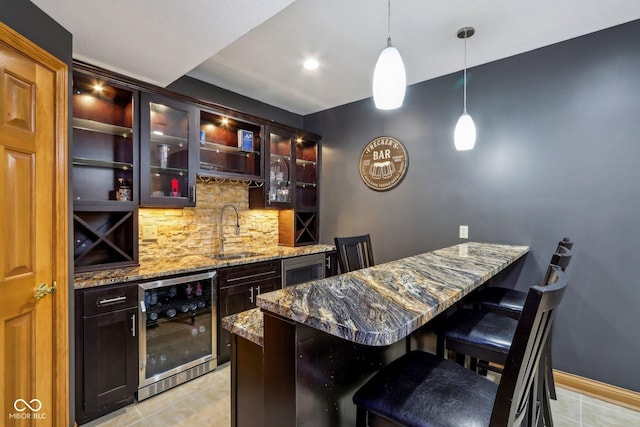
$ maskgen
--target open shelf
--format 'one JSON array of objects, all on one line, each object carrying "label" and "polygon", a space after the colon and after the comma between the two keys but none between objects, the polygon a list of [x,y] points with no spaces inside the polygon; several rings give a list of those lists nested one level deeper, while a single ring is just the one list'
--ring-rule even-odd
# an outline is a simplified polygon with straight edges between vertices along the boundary
[{"label": "open shelf", "polygon": [[316,166],[316,161],[307,160],[301,159],[296,159],[296,164],[299,165],[305,166],[308,165]]},{"label": "open shelf", "polygon": [[315,244],[318,242],[318,215],[317,211],[297,211],[289,208],[289,210],[279,210],[279,243],[288,246],[301,246]]},{"label": "open shelf", "polygon": [[116,135],[121,136],[125,138],[129,137],[134,131],[129,127],[120,126],[101,122],[93,120],[85,119],[74,117],[72,120],[72,125],[74,129],[84,130],[89,131],[102,133],[112,135]]},{"label": "open shelf", "polygon": [[208,141],[200,141],[200,150],[209,151],[220,153],[220,152],[247,157],[252,155],[255,156],[259,156],[261,152],[257,151],[247,151],[242,149],[238,147],[230,146],[220,143]]},{"label": "open shelf", "polygon": [[181,137],[162,134],[158,134],[151,132],[149,137],[151,142],[154,143],[166,144],[176,146],[181,148],[188,146],[188,138]]},{"label": "open shelf", "polygon": [[137,247],[134,240],[134,235],[137,239],[136,209],[126,211],[108,212],[82,211],[76,211],[73,216],[74,234],[74,265],[76,271],[83,271],[111,267],[115,264],[120,265],[135,265],[137,261]]},{"label": "open shelf", "polygon": [[105,168],[116,169],[128,170],[133,169],[133,163],[125,162],[109,161],[94,159],[74,157],[73,160],[73,166],[84,166]]},{"label": "open shelf", "polygon": [[255,178],[262,176],[262,162],[261,158],[263,126],[244,120],[235,117],[231,117],[214,111],[201,109],[200,115],[199,173],[211,176],[222,176],[231,175],[239,177]]}]

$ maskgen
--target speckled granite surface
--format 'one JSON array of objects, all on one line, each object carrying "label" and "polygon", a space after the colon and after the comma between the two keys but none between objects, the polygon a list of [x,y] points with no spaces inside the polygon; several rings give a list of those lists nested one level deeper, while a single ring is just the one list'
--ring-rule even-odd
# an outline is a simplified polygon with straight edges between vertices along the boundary
[{"label": "speckled granite surface", "polygon": [[376,346],[389,345],[402,339],[528,252],[528,246],[502,245],[470,242],[402,259],[361,270],[262,294],[257,297],[258,307],[333,335],[361,344]]},{"label": "speckled granite surface", "polygon": [[165,258],[153,263],[143,263],[138,266],[79,273],[74,275],[74,288],[78,289],[132,281],[143,281],[159,277],[186,273],[269,260],[330,251],[336,248],[332,245],[312,245],[300,247],[290,247],[278,246],[273,248],[257,250],[248,249],[248,251],[259,253],[260,255],[239,259],[221,260],[198,255],[180,256],[173,258]]},{"label": "speckled granite surface", "polygon": [[261,346],[264,346],[263,314],[259,308],[249,310],[222,318],[222,327],[228,330],[232,333],[240,336]]}]

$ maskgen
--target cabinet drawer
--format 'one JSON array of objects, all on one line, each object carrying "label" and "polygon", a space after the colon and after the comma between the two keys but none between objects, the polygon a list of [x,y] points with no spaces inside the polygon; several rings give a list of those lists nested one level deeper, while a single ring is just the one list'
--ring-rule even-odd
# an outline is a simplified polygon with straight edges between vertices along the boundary
[{"label": "cabinet drawer", "polygon": [[220,285],[221,289],[226,287],[235,286],[247,283],[258,282],[269,279],[278,278],[281,276],[281,265],[280,260],[275,260],[273,261],[269,261],[250,264],[234,267],[224,268],[219,271]]},{"label": "cabinet drawer", "polygon": [[89,316],[138,306],[137,305],[138,293],[138,288],[137,284],[128,284],[124,285],[117,285],[100,287],[83,291],[83,302],[84,316]]}]

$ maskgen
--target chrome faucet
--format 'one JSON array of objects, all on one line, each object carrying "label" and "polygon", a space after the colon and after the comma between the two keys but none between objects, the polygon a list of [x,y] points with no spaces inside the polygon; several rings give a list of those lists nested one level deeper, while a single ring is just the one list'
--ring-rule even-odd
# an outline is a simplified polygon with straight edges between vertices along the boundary
[{"label": "chrome faucet", "polygon": [[224,254],[224,241],[227,239],[224,237],[223,216],[225,208],[230,207],[235,211],[236,219],[236,229],[235,233],[237,237],[240,233],[239,215],[237,208],[232,204],[225,204],[221,209],[219,226],[220,250],[220,254]]}]

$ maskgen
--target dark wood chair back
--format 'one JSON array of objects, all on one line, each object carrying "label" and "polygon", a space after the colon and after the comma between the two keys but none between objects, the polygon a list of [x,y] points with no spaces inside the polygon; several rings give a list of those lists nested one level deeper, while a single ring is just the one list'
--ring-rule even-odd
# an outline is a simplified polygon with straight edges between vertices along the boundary
[{"label": "dark wood chair back", "polygon": [[337,252],[338,261],[341,273],[344,273],[373,266],[374,262],[371,244],[370,235],[366,235],[347,237],[335,237],[334,240]]},{"label": "dark wood chair back", "polygon": [[573,254],[571,250],[567,246],[563,246],[559,245],[555,254],[553,255],[542,282],[543,285],[553,284],[557,279],[554,273],[553,266],[558,266],[564,272],[565,272],[571,260]]},{"label": "dark wood chair back", "polygon": [[559,241],[557,248],[558,250],[561,246],[570,250],[573,248],[574,242],[571,241],[570,238],[564,237]]},{"label": "dark wood chair back", "polygon": [[[565,274],[559,266],[551,266],[556,279],[555,283],[544,286],[532,286],[528,292],[527,298],[516,328],[514,336],[498,388],[490,422],[490,426],[534,425],[537,416],[536,401],[536,395],[539,365],[547,337],[550,332],[555,310],[561,301],[568,282]],[[526,417],[530,417],[528,421],[523,423]]]}]

